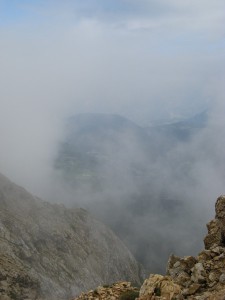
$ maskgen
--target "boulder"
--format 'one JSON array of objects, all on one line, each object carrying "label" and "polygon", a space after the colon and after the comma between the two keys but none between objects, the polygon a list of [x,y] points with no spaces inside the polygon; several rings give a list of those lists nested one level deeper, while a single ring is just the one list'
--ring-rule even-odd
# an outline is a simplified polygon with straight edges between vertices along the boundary
[{"label": "boulder", "polygon": [[219,197],[218,198],[215,205],[215,210],[216,212],[215,219],[211,221],[207,224],[208,233],[204,240],[205,246],[206,249],[215,248],[215,246],[220,246],[225,247],[225,196],[223,195]]},{"label": "boulder", "polygon": [[148,300],[159,299],[171,300],[174,299],[183,299],[181,292],[181,287],[175,283],[173,281],[170,276],[165,276],[153,274],[147,279],[146,279],[141,287],[139,300],[150,299]]},{"label": "boulder", "polygon": [[126,300],[138,298],[139,292],[138,288],[132,286],[130,282],[119,282],[113,284],[109,286],[100,286],[98,287],[94,290],[90,290],[90,291],[86,293],[82,293],[79,297],[72,299],[75,300],[111,300],[122,299]]}]

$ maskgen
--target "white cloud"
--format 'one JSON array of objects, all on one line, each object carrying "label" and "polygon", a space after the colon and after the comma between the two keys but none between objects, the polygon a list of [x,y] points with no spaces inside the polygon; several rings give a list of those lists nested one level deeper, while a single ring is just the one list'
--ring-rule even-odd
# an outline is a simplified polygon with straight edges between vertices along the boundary
[{"label": "white cloud", "polygon": [[[1,87],[0,94],[1,108],[0,115],[2,127],[1,131],[5,152],[11,159],[14,155],[14,149],[21,149],[17,161],[23,161],[24,149],[27,140],[25,131],[35,150],[40,147],[43,159],[48,159],[53,140],[57,139],[58,125],[64,117],[77,112],[109,112],[121,114],[145,125],[157,119],[180,115],[190,115],[204,108],[210,101],[214,103],[214,92],[220,88],[219,80],[224,74],[224,70],[221,66],[224,60],[224,52],[220,44],[221,31],[220,24],[224,13],[222,0],[213,5],[210,1],[190,2],[181,4],[177,1],[123,1],[124,6],[121,11],[104,6],[101,10],[100,1],[93,2],[92,6],[76,5],[74,1],[39,1],[37,5],[20,3],[28,16],[18,23],[0,27],[1,66],[0,73]],[[32,163],[29,169],[33,169]]]}]

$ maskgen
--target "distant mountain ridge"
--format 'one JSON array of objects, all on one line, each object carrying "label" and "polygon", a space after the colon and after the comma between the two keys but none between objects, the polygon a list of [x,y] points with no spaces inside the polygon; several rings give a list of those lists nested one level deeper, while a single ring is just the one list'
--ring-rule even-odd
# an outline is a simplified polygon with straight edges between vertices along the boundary
[{"label": "distant mountain ridge", "polygon": [[[127,119],[117,115],[103,114],[82,114],[69,118],[69,119],[66,125],[65,139],[62,143],[59,149],[59,153],[55,165],[56,169],[61,170],[66,180],[74,185],[87,184],[99,185],[104,178],[100,175],[102,167],[107,168],[116,169],[116,166],[120,159],[125,159],[117,157],[116,160],[112,160],[113,154],[119,153],[125,146],[129,152],[129,142],[131,145],[134,143],[141,146],[140,151],[147,151],[148,147],[148,135],[143,128],[128,120]],[[114,167],[110,168],[113,163]]]},{"label": "distant mountain ridge", "polygon": [[174,140],[183,141],[187,140],[192,137],[191,136],[195,134],[200,130],[206,127],[209,116],[209,114],[208,110],[206,110],[190,118],[186,119],[182,121],[165,124],[154,126],[148,127],[147,129],[150,134],[152,134],[169,137]]},{"label": "distant mountain ridge", "polygon": [[139,130],[142,128],[133,122],[119,115],[115,114],[85,113],[87,114],[78,114],[69,118],[67,123],[70,128],[76,129],[76,126],[79,125],[78,129],[82,131],[86,129],[87,131],[91,130],[102,129],[119,130],[123,130],[126,128],[131,128],[134,130]]},{"label": "distant mountain ridge", "polygon": [[[86,207],[107,224],[126,242],[142,263],[157,271],[160,266],[155,258],[160,252],[165,261],[169,253],[173,251],[174,237],[165,236],[162,228],[160,232],[164,239],[168,239],[167,248],[160,247],[160,241],[153,237],[159,234],[156,224],[160,223],[162,227],[170,222],[172,226],[176,227],[176,222],[179,218],[179,212],[190,210],[188,201],[183,201],[175,189],[173,190],[170,185],[170,174],[165,173],[171,163],[171,159],[175,162],[170,166],[177,185],[180,180],[189,180],[189,174],[195,158],[187,156],[183,157],[182,151],[177,155],[173,155],[173,150],[182,146],[181,149],[187,147],[189,141],[206,127],[209,112],[205,111],[189,119],[172,124],[148,127],[142,127],[121,116],[109,114],[85,114],[75,115],[66,122],[64,137],[58,149],[58,154],[55,161],[55,168],[62,183],[70,188],[70,200],[74,194],[80,203]],[[147,238],[135,223],[147,224],[151,229]],[[187,228],[191,226],[187,218],[182,220],[182,227]],[[150,258],[147,249],[152,249]],[[195,240],[190,247],[194,247]]]}]

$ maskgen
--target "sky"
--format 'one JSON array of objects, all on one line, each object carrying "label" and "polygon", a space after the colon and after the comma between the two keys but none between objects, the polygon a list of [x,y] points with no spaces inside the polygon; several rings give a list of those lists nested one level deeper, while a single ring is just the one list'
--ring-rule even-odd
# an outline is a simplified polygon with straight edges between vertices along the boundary
[{"label": "sky", "polygon": [[[20,157],[20,161],[33,161],[30,148],[36,153],[43,162],[52,154],[53,142],[60,138],[60,129],[64,118],[77,113],[95,112],[120,114],[142,125],[178,120],[195,114],[218,103],[222,104],[223,92],[225,44],[225,12],[223,0],[212,1],[206,0],[180,2],[175,0],[138,0],[125,0],[53,1],[49,0],[41,1],[13,1],[0,0],[0,107],[0,124],[2,140],[2,156],[12,156],[11,162],[14,166]],[[24,149],[23,145],[27,144],[27,140],[32,142]],[[12,153],[17,148],[17,154]],[[3,159],[5,165],[7,160]]]},{"label": "sky", "polygon": [[0,1],[1,66],[1,80],[3,87],[1,94],[2,101],[34,107],[41,111],[43,106],[55,114],[61,111],[67,113],[73,111],[89,112],[96,111],[120,113],[140,122],[149,124],[160,119],[172,119],[191,115],[206,108],[214,101],[214,89],[224,75],[224,2],[219,0],[213,3],[209,1],[190,1],[183,3],[174,0],[166,1],[129,0],[115,1],[50,1]]},{"label": "sky", "polygon": [[[224,141],[220,134],[224,131],[216,128],[224,128],[225,39],[225,2],[221,0],[190,0],[186,1],[172,0],[54,0],[32,1],[0,0],[0,134],[1,138],[0,157],[0,172],[38,196],[44,195],[51,185],[52,165],[57,153],[57,146],[63,137],[63,124],[68,117],[78,113],[110,113],[122,115],[142,126],[172,122],[193,116],[207,108],[212,112],[210,121],[213,127],[207,128],[202,135],[194,139],[187,148],[179,146],[171,156],[171,162],[176,163],[176,155],[187,158],[190,153],[204,153],[192,169],[191,174],[198,183],[198,188],[191,192],[192,197],[203,195],[203,199],[215,198],[222,190],[224,182],[222,166],[224,158],[220,151]],[[172,163],[163,172],[171,179],[174,169]],[[189,186],[182,182],[179,194],[188,193]],[[160,164],[156,167],[160,172],[165,167]],[[213,184],[207,192],[209,182]],[[170,186],[175,182],[169,181]]]}]

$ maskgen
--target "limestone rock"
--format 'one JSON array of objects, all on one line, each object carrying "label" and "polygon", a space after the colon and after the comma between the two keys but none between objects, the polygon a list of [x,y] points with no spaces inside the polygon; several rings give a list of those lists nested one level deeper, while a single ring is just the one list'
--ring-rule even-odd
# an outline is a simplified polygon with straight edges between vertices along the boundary
[{"label": "limestone rock", "polygon": [[[200,300],[225,300],[225,246],[223,238],[225,231],[225,196],[221,196],[217,199],[216,206],[216,218],[207,225],[208,230],[208,234],[205,239],[205,249],[199,253],[198,257],[187,256],[183,258],[173,255],[170,256],[167,267],[167,276],[157,275],[150,275],[150,277],[144,281],[143,285],[141,286],[139,300],[173,300],[177,299]],[[81,300],[95,299],[96,298],[82,298]],[[116,300],[110,296],[112,298],[102,298],[104,299]]]},{"label": "limestone rock", "polygon": [[127,296],[126,299],[129,299],[129,296],[136,297],[138,297],[139,293],[139,292],[138,288],[134,287],[132,287],[130,282],[119,282],[109,286],[100,286],[96,289],[90,291],[86,293],[82,293],[79,297],[73,299],[76,300],[113,300],[120,299],[122,295],[123,296]]},{"label": "limestone rock", "polygon": [[215,206],[216,218],[222,222],[224,225],[225,221],[225,196],[223,195],[221,195],[217,200]]},{"label": "limestone rock", "polygon": [[43,201],[31,195],[22,188],[12,183],[2,175],[0,175],[0,291],[1,299],[25,299],[29,300],[36,299],[67,299],[83,291],[105,283],[109,284],[121,280],[127,280],[140,283],[141,268],[128,250],[110,229],[91,217],[84,209],[67,209],[62,205],[53,205]]},{"label": "limestone rock", "polygon": [[221,236],[220,221],[217,219],[215,219],[211,221],[207,224],[208,233],[204,240],[205,248],[207,249],[211,249],[209,248],[214,247],[221,244]]},{"label": "limestone rock", "polygon": [[207,224],[208,232],[208,233],[204,240],[206,250],[216,246],[225,246],[225,196],[219,196],[216,202],[215,208],[216,214],[215,219],[210,222]]},{"label": "limestone rock", "polygon": [[225,196],[220,196],[217,200],[215,207],[216,211],[216,218],[207,224],[208,233],[205,239],[205,245],[206,249],[199,253],[199,255],[195,258],[190,256],[182,258],[172,255],[169,259],[167,269],[167,275],[171,276],[171,277],[175,283],[179,284],[182,289],[182,294],[189,299],[213,299],[218,296],[220,291],[225,285],[225,246],[223,243],[223,235],[225,231]]},{"label": "limestone rock", "polygon": [[196,283],[205,283],[206,281],[206,272],[204,268],[202,263],[200,262],[199,262],[194,265],[194,267],[190,270],[192,271],[191,280]]},{"label": "limestone rock", "polygon": [[182,295],[181,294],[181,290],[180,286],[173,282],[171,278],[169,276],[155,275],[150,275],[150,277],[144,281],[143,285],[141,287],[139,300],[150,299],[148,300],[159,299],[164,299],[168,300],[175,299],[183,299]]},{"label": "limestone rock", "polygon": [[184,287],[187,287],[191,282],[191,269],[193,268],[197,261],[193,256],[187,256],[183,258],[180,258],[176,256],[172,255],[171,255],[168,261],[167,268],[167,275],[170,275],[175,282]]},{"label": "limestone rock", "polygon": [[196,293],[199,289],[201,286],[201,285],[197,283],[194,283],[192,284],[187,288],[182,291],[182,294],[185,296],[192,295]]}]

